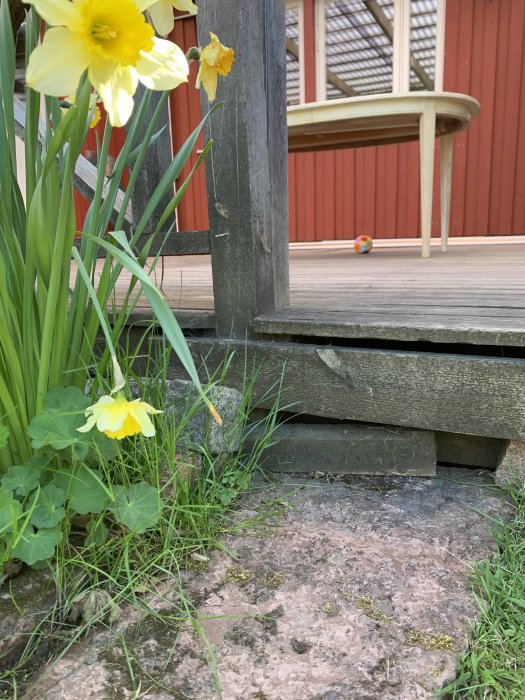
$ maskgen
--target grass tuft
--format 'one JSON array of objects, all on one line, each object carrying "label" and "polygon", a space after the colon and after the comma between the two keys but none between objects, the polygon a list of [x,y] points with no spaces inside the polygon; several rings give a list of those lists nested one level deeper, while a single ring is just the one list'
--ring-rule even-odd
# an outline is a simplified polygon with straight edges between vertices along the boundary
[{"label": "grass tuft", "polygon": [[441,691],[440,696],[453,700],[524,700],[525,691],[525,487],[518,490],[509,489],[509,495],[515,506],[515,519],[509,524],[502,523],[494,534],[500,551],[488,560],[477,564],[474,575],[474,591],[480,610],[480,615],[471,632],[468,651],[460,658],[456,680]]}]

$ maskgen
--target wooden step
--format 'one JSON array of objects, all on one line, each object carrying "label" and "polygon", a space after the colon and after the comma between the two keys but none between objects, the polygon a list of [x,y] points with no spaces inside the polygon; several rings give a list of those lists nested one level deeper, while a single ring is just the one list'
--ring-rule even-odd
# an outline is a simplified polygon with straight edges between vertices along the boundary
[{"label": "wooden step", "polygon": [[374,304],[363,299],[359,302],[354,292],[352,308],[337,310],[287,307],[257,316],[252,324],[256,333],[278,335],[294,335],[357,339],[375,339],[407,341],[426,341],[444,343],[457,343],[502,346],[525,346],[525,309],[483,305],[459,308],[456,302],[448,306],[426,305],[416,302],[414,306],[391,306]]}]

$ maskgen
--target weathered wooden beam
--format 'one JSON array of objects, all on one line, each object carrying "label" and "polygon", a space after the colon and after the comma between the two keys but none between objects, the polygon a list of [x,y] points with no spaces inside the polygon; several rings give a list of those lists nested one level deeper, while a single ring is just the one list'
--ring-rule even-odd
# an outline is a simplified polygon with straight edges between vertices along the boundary
[{"label": "weathered wooden beam", "polygon": [[[162,245],[162,255],[171,256],[200,255],[210,254],[210,238],[209,231],[190,231],[186,232],[178,231],[169,235],[165,242],[162,234],[158,236],[157,240],[151,245],[150,251],[153,256],[160,251]],[[149,234],[144,234],[140,238],[136,247],[140,250],[147,241]]]},{"label": "weathered wooden beam", "polygon": [[[342,79],[335,73],[331,70],[327,68],[326,71],[326,81],[338,89],[346,95],[351,97],[359,94],[352,86]],[[289,36],[286,40],[286,51],[297,60],[299,60],[299,46]]]},{"label": "weathered wooden beam", "polygon": [[[156,132],[162,131],[155,142],[148,148],[137,179],[133,192],[131,204],[133,224],[138,223],[153,195],[161,179],[171,162],[172,156],[169,108],[167,102],[161,112],[155,128]],[[145,133],[162,98],[162,92],[152,91],[150,103],[143,122],[137,136],[137,143],[142,143]],[[166,194],[147,224],[149,230],[155,230],[161,216],[173,195],[174,191]],[[135,106],[139,105],[142,95],[146,92],[146,88],[139,84],[135,98]],[[166,222],[165,229],[169,228],[172,222]]]},{"label": "weathered wooden beam", "polygon": [[[237,337],[251,336],[251,321],[257,314],[288,304],[287,146],[284,0],[266,0],[239,3],[234,0],[209,0],[201,5],[197,20],[199,44],[204,47],[209,41],[209,31],[216,33],[224,44],[235,48],[236,60],[231,73],[226,79],[219,78],[218,97],[225,104],[208,121],[207,138],[214,138],[214,146],[206,163],[215,308],[219,334]],[[209,107],[203,94],[203,108]]]},{"label": "weathered wooden beam", "polygon": [[[285,423],[278,427],[272,437],[275,442],[262,451],[260,465],[266,469],[283,472],[321,472],[368,475],[401,475],[436,476],[436,448],[434,432],[391,427],[356,424],[317,424]],[[257,437],[257,433],[248,435],[246,448],[249,450]]]},{"label": "weathered wooden beam", "polygon": [[[189,232],[175,232],[169,235],[164,243],[164,236],[159,235],[150,248],[150,254],[153,256],[160,252],[166,256],[205,255],[210,253],[209,231],[193,231]],[[148,233],[141,235],[134,248],[138,253],[148,241],[149,235]],[[103,258],[106,254],[105,250],[101,248],[98,253],[99,258]],[[80,239],[75,239],[75,246],[80,247]]]},{"label": "weathered wooden beam", "polygon": [[13,28],[13,32],[16,38],[17,32],[24,20],[27,9],[28,9],[22,0],[9,0],[9,10],[11,22]]},{"label": "weathered wooden beam", "polygon": [[[215,314],[210,311],[206,311],[187,309],[174,309],[173,313],[180,327],[184,329],[201,330],[212,330],[215,326]],[[144,327],[152,326],[159,323],[154,318],[152,311],[148,308],[136,308],[130,315],[128,320],[126,326],[139,328],[141,330],[135,336],[137,342],[142,335]],[[133,328],[128,328],[128,330],[133,338]]]},{"label": "weathered wooden beam", "polygon": [[341,419],[511,439],[525,439],[525,360],[444,354],[359,349],[307,344],[296,344],[276,342],[238,341],[191,339],[191,348],[197,362],[204,362],[212,372],[229,352],[235,351],[228,376],[228,384],[241,388],[246,374],[258,372],[253,396],[264,408],[272,407],[280,377],[284,375],[281,405],[291,405],[290,409],[296,412]]},{"label": "weathered wooden beam", "polygon": [[[393,42],[394,30],[391,22],[380,5],[377,0],[364,0],[364,4],[376,22],[380,27],[385,35]],[[427,90],[434,90],[434,84],[432,80],[418,60],[411,54],[410,59],[410,65]]]}]

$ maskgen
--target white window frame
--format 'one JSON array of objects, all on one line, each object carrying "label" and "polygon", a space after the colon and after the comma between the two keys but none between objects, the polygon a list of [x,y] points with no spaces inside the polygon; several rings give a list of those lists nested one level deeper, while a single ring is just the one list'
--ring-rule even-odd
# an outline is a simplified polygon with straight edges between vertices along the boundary
[{"label": "white window frame", "polygon": [[[410,92],[410,34],[411,0],[394,0],[392,93]],[[316,68],[316,101],[326,101],[326,56],[325,5],[330,0],[316,0],[315,7]],[[436,0],[436,37],[434,91],[439,92],[443,91],[445,35],[446,0]]]},{"label": "white window frame", "polygon": [[286,0],[285,9],[298,9],[298,22],[299,44],[299,104],[305,104],[305,79],[304,56],[304,7],[303,0]]}]

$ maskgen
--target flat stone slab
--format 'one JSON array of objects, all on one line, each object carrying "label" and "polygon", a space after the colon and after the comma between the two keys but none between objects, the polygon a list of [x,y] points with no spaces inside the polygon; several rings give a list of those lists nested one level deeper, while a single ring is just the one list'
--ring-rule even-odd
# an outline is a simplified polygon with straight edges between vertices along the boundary
[{"label": "flat stone slab", "polygon": [[[185,589],[198,610],[199,624],[214,649],[215,659],[211,666],[203,659],[202,640],[190,624],[162,624],[151,619],[138,623],[136,614],[125,614],[113,631],[99,631],[33,679],[25,700],[124,700],[138,697],[149,700],[188,698],[195,700],[351,700],[429,699],[454,674],[458,656],[466,647],[469,621],[478,612],[467,580],[473,562],[488,557],[495,548],[491,535],[492,518],[508,517],[513,513],[487,475],[473,470],[439,469],[437,479],[404,478],[342,477],[321,481],[290,475],[279,476],[269,490],[264,484],[243,501],[238,522],[257,516],[264,501],[283,504],[286,512],[270,526],[251,535],[225,538],[226,551],[214,552],[205,571],[185,572]],[[176,615],[177,582],[166,584],[158,600]],[[124,634],[128,653],[135,655],[135,693],[118,634]]]},{"label": "flat stone slab", "polygon": [[35,630],[52,608],[55,603],[56,595],[56,589],[50,576],[45,572],[40,572],[27,569],[22,573],[0,587],[0,671],[7,668],[15,661],[27,642],[29,635]]},{"label": "flat stone slab", "polygon": [[355,424],[318,424],[284,423],[277,428],[273,436],[276,442],[263,451],[260,464],[266,469],[284,472],[317,472],[323,464],[323,471],[335,473],[379,475],[407,475],[434,476],[436,472],[436,443],[433,431],[415,430],[396,427]]}]

